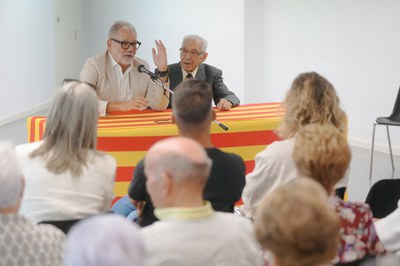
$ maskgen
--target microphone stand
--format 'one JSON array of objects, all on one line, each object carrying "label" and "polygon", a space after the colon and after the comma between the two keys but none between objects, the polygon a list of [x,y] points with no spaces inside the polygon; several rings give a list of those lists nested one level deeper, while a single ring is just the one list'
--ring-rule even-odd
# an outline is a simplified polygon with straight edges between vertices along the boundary
[{"label": "microphone stand", "polygon": [[[162,87],[162,89],[169,91],[171,95],[172,94],[173,96],[174,92],[170,89],[165,87],[164,84],[158,77],[156,78],[152,76],[150,76],[151,80],[155,83]],[[229,128],[217,120],[213,120],[214,124],[215,123],[221,128],[226,131],[229,129]]]}]

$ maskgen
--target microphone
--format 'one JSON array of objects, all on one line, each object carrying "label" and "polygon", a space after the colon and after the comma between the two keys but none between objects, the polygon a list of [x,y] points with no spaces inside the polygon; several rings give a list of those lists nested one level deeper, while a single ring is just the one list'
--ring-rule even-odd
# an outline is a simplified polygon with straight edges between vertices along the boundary
[{"label": "microphone", "polygon": [[[141,73],[145,73],[149,75],[154,82],[161,86],[164,90],[168,90],[171,94],[174,94],[174,92],[168,88],[164,87],[163,83],[161,82],[156,74],[147,69],[146,68],[143,64],[141,64],[137,66],[138,71]],[[217,120],[213,120],[214,124],[215,123],[224,130],[227,131],[229,128]]]},{"label": "microphone", "polygon": [[146,68],[143,64],[139,64],[137,68],[140,73],[144,73],[148,74],[151,78],[153,80],[157,80],[158,78],[158,76],[149,70],[147,69]]}]

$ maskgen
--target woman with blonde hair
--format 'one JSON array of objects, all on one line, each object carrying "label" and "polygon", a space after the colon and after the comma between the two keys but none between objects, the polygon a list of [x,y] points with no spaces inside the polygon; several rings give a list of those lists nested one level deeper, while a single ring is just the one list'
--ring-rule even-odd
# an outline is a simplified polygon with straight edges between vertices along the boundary
[{"label": "woman with blonde hair", "polygon": [[336,213],[340,219],[340,243],[337,251],[337,255],[334,262],[344,263],[362,259],[370,255],[379,255],[385,252],[383,246],[378,237],[375,229],[372,217],[372,213],[368,205],[364,203],[360,203],[344,201],[335,195],[334,187],[337,182],[342,179],[346,172],[351,158],[351,151],[346,139],[338,129],[328,124],[310,124],[300,129],[295,138],[293,154],[294,161],[300,176],[308,177],[316,181],[322,185],[330,196],[329,200],[329,204]]},{"label": "woman with blonde hair", "polygon": [[[307,178],[298,178],[287,184],[280,187],[262,199],[256,210],[254,221],[257,239],[266,253],[268,265],[273,261],[272,265],[281,266],[312,266],[331,265],[331,262],[335,256],[338,244],[339,220],[333,211],[329,208],[327,194],[321,186],[316,182]],[[272,258],[268,255],[272,253]]]},{"label": "woman with blonde hair", "polygon": [[287,93],[286,98],[283,103],[285,114],[278,129],[278,134],[282,139],[271,144],[262,151],[256,155],[254,170],[246,176],[246,184],[242,196],[244,204],[242,209],[248,217],[252,217],[256,206],[262,197],[280,186],[289,182],[297,177],[297,175],[292,156],[294,141],[294,137],[297,131],[305,125],[312,123],[327,123],[333,125],[341,131],[346,131],[346,120],[344,111],[339,107],[339,99],[334,88],[330,82],[316,72],[311,72],[298,75],[292,83],[290,90]]},{"label": "woman with blonde hair", "polygon": [[96,146],[98,115],[98,97],[95,89],[89,84],[77,81],[70,81],[63,84],[56,94],[48,113],[45,131],[42,141],[20,145],[16,147],[19,163],[26,181],[26,186],[21,206],[20,213],[34,222],[68,220],[79,219],[108,210],[113,198],[113,191],[116,163],[114,158],[102,152],[96,150]]}]

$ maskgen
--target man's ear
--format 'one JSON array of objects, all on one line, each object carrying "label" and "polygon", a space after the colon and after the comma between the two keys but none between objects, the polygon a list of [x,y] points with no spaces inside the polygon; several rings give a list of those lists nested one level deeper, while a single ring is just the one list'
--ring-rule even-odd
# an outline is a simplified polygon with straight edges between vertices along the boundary
[{"label": "man's ear", "polygon": [[110,39],[108,39],[107,42],[107,47],[109,51],[111,47],[111,44],[112,40]]},{"label": "man's ear", "polygon": [[207,51],[206,53],[205,51],[202,55],[202,63],[205,61],[208,55]]},{"label": "man's ear", "polygon": [[171,195],[173,191],[173,177],[166,173],[161,177],[164,179],[164,185],[163,192],[166,197]]}]

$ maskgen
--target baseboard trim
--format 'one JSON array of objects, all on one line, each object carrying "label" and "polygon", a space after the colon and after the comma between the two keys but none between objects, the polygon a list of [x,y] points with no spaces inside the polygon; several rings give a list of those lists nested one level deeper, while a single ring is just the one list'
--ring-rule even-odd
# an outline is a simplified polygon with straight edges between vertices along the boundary
[{"label": "baseboard trim", "polygon": [[[361,148],[369,150],[371,150],[371,144],[373,144],[369,141],[366,141],[362,139],[354,138],[349,137],[348,139],[349,145],[354,147]],[[375,142],[374,151],[389,154],[389,149],[388,145],[386,145]],[[392,151],[393,155],[400,156],[400,148],[392,145]]]},{"label": "baseboard trim", "polygon": [[3,126],[21,119],[23,119],[29,116],[31,116],[38,112],[45,110],[50,106],[50,101],[44,103],[36,105],[28,109],[26,109],[18,113],[8,116],[1,118],[0,119],[0,126]]}]

